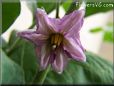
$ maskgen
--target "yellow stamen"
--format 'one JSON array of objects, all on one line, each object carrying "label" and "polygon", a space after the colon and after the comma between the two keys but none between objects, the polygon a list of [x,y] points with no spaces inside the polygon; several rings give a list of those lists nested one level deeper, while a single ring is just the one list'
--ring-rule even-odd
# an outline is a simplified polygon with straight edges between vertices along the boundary
[{"label": "yellow stamen", "polygon": [[57,45],[59,46],[63,39],[63,36],[62,38],[60,34],[59,37]]},{"label": "yellow stamen", "polygon": [[50,35],[50,42],[53,49],[57,48],[62,42],[63,40],[63,35],[59,33],[55,33],[55,34]]},{"label": "yellow stamen", "polygon": [[55,38],[52,34],[51,39],[51,44],[53,44],[55,39]]},{"label": "yellow stamen", "polygon": [[54,44],[57,44],[59,39],[59,34],[55,34],[55,37]]}]

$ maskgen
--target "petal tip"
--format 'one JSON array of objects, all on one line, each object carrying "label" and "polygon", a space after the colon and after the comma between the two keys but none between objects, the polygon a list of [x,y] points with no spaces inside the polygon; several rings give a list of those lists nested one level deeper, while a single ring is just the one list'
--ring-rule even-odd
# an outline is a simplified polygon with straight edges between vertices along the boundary
[{"label": "petal tip", "polygon": [[79,56],[81,57],[76,59],[82,62],[86,62],[86,56],[83,52],[82,56]]},{"label": "petal tip", "polygon": [[44,14],[42,13],[46,14],[46,13],[44,9],[37,8],[36,13],[37,14]]},{"label": "petal tip", "polygon": [[84,16],[85,14],[85,9],[80,9],[79,12],[82,13],[80,14]]},{"label": "petal tip", "polygon": [[26,37],[26,32],[19,32],[18,31],[17,36],[24,38]]}]

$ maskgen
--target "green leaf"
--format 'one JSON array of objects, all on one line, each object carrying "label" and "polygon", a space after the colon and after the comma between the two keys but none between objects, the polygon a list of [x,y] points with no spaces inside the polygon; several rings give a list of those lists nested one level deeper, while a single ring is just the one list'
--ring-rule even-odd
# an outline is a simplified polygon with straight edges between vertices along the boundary
[{"label": "green leaf", "polygon": [[96,33],[102,31],[103,31],[102,27],[95,27],[97,28],[93,28],[89,31],[92,33]]},{"label": "green leaf", "polygon": [[106,27],[104,32],[104,36],[103,40],[106,42],[114,43],[114,37],[113,32],[114,28],[112,27],[114,27],[113,22],[109,22]]},{"label": "green leaf", "polygon": [[107,31],[105,32],[104,33],[104,41],[114,43],[113,31],[111,32],[112,31]]},{"label": "green leaf", "polygon": [[[18,64],[24,69],[25,79],[25,80],[27,84],[32,82],[32,80],[33,80],[36,73],[38,69],[38,67],[37,58],[35,53],[34,46],[30,43],[27,41],[23,40],[19,40],[17,43],[17,44],[13,50],[8,54],[11,58],[13,60]],[[16,31],[12,32],[12,35],[9,42],[9,47],[7,47],[7,49],[10,48],[11,45],[16,41],[18,41],[16,40],[20,37],[16,36],[16,32],[14,32]]]},{"label": "green leaf", "polygon": [[69,8],[72,3],[72,0],[66,0],[62,5],[65,11],[68,11]]},{"label": "green leaf", "polygon": [[0,48],[5,48],[3,47],[7,46],[7,44],[5,40],[4,41],[3,37],[0,36]]},{"label": "green leaf", "polygon": [[106,83],[110,84],[108,83],[113,83],[113,68],[112,64],[108,62],[96,55],[89,52],[86,53],[87,58],[87,62],[84,63],[71,60],[68,65],[65,69],[63,73],[61,74],[57,74],[56,72],[50,71],[45,81],[45,84],[85,84],[102,83],[102,84]]},{"label": "green leaf", "polygon": [[38,8],[44,8],[47,13],[49,13],[55,9],[56,9],[56,5],[58,1],[60,1],[61,5],[63,2],[62,0],[61,1],[59,0],[54,0],[56,1],[50,0],[45,0],[47,1],[43,0],[38,0],[38,4],[37,2]]},{"label": "green leaf", "polygon": [[[88,16],[96,13],[110,11],[108,10],[113,10],[114,3],[110,2],[105,2],[101,1],[97,2],[99,1],[95,2],[87,2],[86,7],[86,15],[84,16]],[[107,8],[106,6],[107,4]],[[109,5],[111,6],[108,6]]]},{"label": "green leaf", "polygon": [[38,4],[37,2],[38,6],[38,8],[44,8],[45,9],[47,13],[49,13],[56,8],[56,3],[55,2],[45,1],[47,2],[40,0],[38,0]]},{"label": "green leaf", "polygon": [[68,14],[74,11],[75,10],[77,10],[82,2],[82,0],[77,0],[77,2],[73,0],[67,0],[62,4],[64,5],[62,5],[66,12],[66,14]]},{"label": "green leaf", "polygon": [[2,32],[4,32],[10,27],[17,17],[18,15],[19,17],[20,11],[20,5],[19,1],[17,2],[3,2],[2,5]]},{"label": "green leaf", "polygon": [[1,62],[1,69],[0,67],[1,73],[1,77],[2,75],[0,82],[1,80],[1,84],[24,84],[25,82],[24,77],[24,73],[22,68],[8,57],[7,56],[1,49],[1,57],[2,55]]},{"label": "green leaf", "polygon": [[[87,16],[101,12],[105,12],[111,10],[113,10],[114,4],[114,3],[110,2],[104,2],[99,0],[95,1],[91,1],[87,0],[86,3],[86,12],[85,16]],[[78,9],[79,7],[80,5],[81,7],[81,1],[83,0],[76,0],[75,3],[72,3],[73,0],[66,0],[64,4],[63,5],[64,10],[65,8],[66,14],[72,13],[71,12]],[[107,4],[107,8],[106,6]]]}]

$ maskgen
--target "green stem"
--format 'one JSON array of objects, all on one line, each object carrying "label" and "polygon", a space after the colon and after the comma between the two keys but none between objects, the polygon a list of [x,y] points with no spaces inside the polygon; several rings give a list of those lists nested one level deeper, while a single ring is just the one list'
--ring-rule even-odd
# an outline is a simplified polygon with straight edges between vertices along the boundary
[{"label": "green stem", "polygon": [[38,84],[42,85],[43,84],[48,73],[50,69],[50,65],[44,70],[39,72],[38,71],[34,80],[34,84]]},{"label": "green stem", "polygon": [[60,0],[57,0],[56,5],[56,18],[59,18],[59,10]]}]

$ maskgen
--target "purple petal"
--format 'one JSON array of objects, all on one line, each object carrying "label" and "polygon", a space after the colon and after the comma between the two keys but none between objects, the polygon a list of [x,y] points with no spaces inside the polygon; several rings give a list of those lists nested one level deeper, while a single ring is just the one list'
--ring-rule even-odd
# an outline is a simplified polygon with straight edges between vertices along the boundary
[{"label": "purple petal", "polygon": [[56,30],[54,25],[52,24],[48,18],[48,17],[45,11],[41,9],[37,9],[36,14],[37,30],[37,32],[42,34],[46,34],[46,35],[50,33],[55,31]]},{"label": "purple petal", "polygon": [[83,51],[84,53],[85,49],[82,45],[81,40],[80,42],[80,37],[79,33],[78,33],[74,35],[73,38],[77,43]]},{"label": "purple petal", "polygon": [[53,69],[57,72],[60,73],[62,73],[68,61],[68,57],[67,56],[64,52],[60,51],[59,51],[55,54],[57,54],[53,63],[52,64]]},{"label": "purple petal", "polygon": [[23,32],[19,32],[18,34],[19,36],[28,40],[32,42],[36,45],[38,45],[44,43],[45,43],[45,42],[47,38],[47,36],[44,36],[46,35],[36,33],[36,32],[25,31]]},{"label": "purple petal", "polygon": [[39,66],[40,65],[41,55],[41,50],[43,45],[39,45],[41,46],[36,46],[35,51],[36,55],[38,59],[37,58],[38,61]]},{"label": "purple petal", "polygon": [[69,17],[68,15],[62,18],[61,21],[62,21],[61,24],[62,22],[62,27],[63,27],[60,32],[65,33],[63,34],[71,33],[71,35],[74,31],[74,33],[79,32],[80,29],[83,23],[83,19],[85,12],[85,10],[79,10],[75,11],[70,14],[69,13]]},{"label": "purple petal", "polygon": [[68,33],[65,33],[65,35],[73,37],[74,35],[79,33],[79,31],[81,28],[83,24],[83,19],[75,25],[70,29]]},{"label": "purple petal", "polygon": [[86,57],[82,49],[73,38],[68,38],[67,36],[66,40],[67,39],[65,44],[64,45],[64,50],[66,50],[72,57],[74,59],[78,61],[86,61]]},{"label": "purple petal", "polygon": [[49,18],[49,19],[53,25],[54,25],[57,32],[59,32],[60,29],[62,29],[61,22],[59,18],[58,19],[56,18]]},{"label": "purple petal", "polygon": [[49,62],[51,64],[54,62],[56,55],[54,52],[51,52]]},{"label": "purple petal", "polygon": [[86,50],[84,49],[80,40],[80,36],[79,33],[79,32],[72,35],[68,34],[64,36],[67,38],[69,38],[70,37],[74,39],[75,41],[80,47],[84,52]]},{"label": "purple petal", "polygon": [[57,29],[58,32],[59,30],[63,29],[63,25],[66,20],[71,16],[71,12],[69,15],[65,15],[62,19],[56,18],[49,18],[50,21],[54,24]]},{"label": "purple petal", "polygon": [[39,59],[40,66],[40,70],[43,70],[48,66],[50,57],[50,53],[48,49],[47,48],[46,44],[42,45],[44,46],[40,46],[36,48],[36,53]]}]

